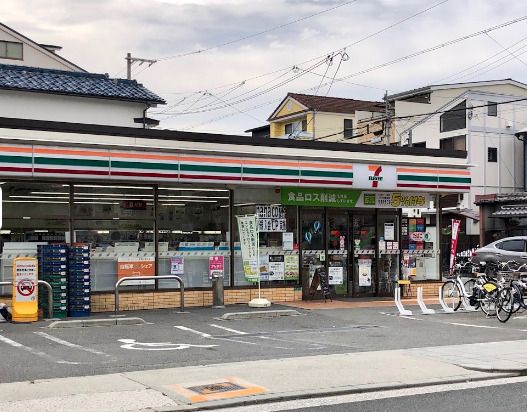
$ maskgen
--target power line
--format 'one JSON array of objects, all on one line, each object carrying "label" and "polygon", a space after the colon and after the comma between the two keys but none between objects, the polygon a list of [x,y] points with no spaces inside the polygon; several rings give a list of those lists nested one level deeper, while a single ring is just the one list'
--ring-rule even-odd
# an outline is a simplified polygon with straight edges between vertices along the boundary
[{"label": "power line", "polygon": [[[425,54],[432,52],[440,49],[486,33],[500,29],[522,21],[526,20],[527,16],[522,16],[522,17],[511,20],[461,37],[424,49],[418,51],[398,58],[348,75],[343,77],[333,79],[336,81],[341,81],[380,69]],[[228,100],[232,104],[237,104],[258,97],[295,80],[301,76],[293,76],[292,78],[254,95],[236,101]],[[200,113],[217,110],[225,108],[225,106],[217,106],[217,107],[201,110],[194,111],[190,114]],[[320,62],[312,66],[308,70],[310,71],[324,63],[325,59]]]},{"label": "power line", "polygon": [[485,35],[506,52],[510,55],[515,58],[519,61],[525,66],[527,66],[527,63],[521,59],[504,46],[490,35],[489,33],[485,33]]},{"label": "power line", "polygon": [[[432,82],[431,84],[436,84],[444,81],[448,79],[454,79],[459,75],[480,65],[488,61],[493,59],[498,56],[504,54],[508,50],[527,40],[527,35],[519,40],[510,45],[506,49],[496,53],[480,61],[461,70],[439,79]],[[524,46],[517,50],[521,50]]]},{"label": "power line", "polygon": [[277,30],[281,29],[286,27],[312,18],[320,15],[354,3],[359,0],[351,0],[329,8],[323,10],[301,18],[255,33],[233,40],[229,41],[205,48],[170,56],[164,57],[156,59],[160,61],[164,61],[176,58],[184,57],[197,54],[201,54],[211,50],[223,47],[230,45],[252,38]]},{"label": "power line", "polygon": [[[339,52],[363,42],[388,30],[408,21],[437,7],[449,1],[450,0],[443,0],[424,9],[410,15],[387,26],[382,28],[363,37],[349,44],[337,49],[328,52],[313,58],[295,64],[293,67],[296,67],[300,65],[310,63],[324,58],[328,55]],[[283,68],[255,76],[251,78],[246,78],[245,81],[255,80],[259,78],[286,70],[291,70],[291,66]],[[215,88],[208,88],[208,90],[214,90],[223,87],[222,85]],[[230,83],[224,86],[229,86],[233,84],[238,84],[239,82],[234,83]],[[141,72],[136,74],[136,78]]]}]

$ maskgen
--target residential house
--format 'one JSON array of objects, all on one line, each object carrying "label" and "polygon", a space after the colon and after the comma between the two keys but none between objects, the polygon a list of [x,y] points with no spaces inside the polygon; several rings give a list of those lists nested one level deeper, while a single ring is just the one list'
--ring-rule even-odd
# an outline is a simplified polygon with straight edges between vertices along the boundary
[{"label": "residential house", "polygon": [[[524,128],[527,123],[527,85],[511,79],[465,83],[432,85],[388,96],[394,115],[393,129],[397,138],[403,146],[410,145],[415,147],[466,150],[468,163],[473,165],[470,191],[451,204],[453,212],[464,215],[463,224],[467,235],[472,237],[472,242],[475,247],[479,242],[479,209],[475,204],[476,196],[524,191],[525,156],[523,143],[514,136],[517,131]],[[464,178],[453,176],[441,183],[445,185]],[[424,188],[430,183],[428,177],[422,176]]]},{"label": "residential house", "polygon": [[384,115],[384,103],[380,102],[292,93],[288,93],[268,119],[270,126],[270,138],[287,138],[330,141],[360,143],[371,140],[382,133],[383,125],[382,119]]},{"label": "residential house", "polygon": [[0,117],[9,118],[67,122],[128,127],[144,127],[158,125],[158,121],[148,117],[147,110],[159,104],[165,104],[164,100],[134,80],[112,79],[108,75],[90,73],[58,55],[59,46],[53,46],[40,44],[0,23]]}]

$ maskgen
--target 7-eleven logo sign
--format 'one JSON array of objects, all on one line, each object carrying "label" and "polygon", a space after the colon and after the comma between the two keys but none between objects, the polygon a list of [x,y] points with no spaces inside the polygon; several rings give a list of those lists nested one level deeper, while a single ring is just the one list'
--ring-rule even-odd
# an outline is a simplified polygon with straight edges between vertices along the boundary
[{"label": "7-eleven logo sign", "polygon": [[379,184],[383,179],[381,175],[382,171],[382,166],[378,165],[369,165],[368,168],[369,172],[373,174],[368,175],[368,180],[372,182],[372,188],[377,188]]}]

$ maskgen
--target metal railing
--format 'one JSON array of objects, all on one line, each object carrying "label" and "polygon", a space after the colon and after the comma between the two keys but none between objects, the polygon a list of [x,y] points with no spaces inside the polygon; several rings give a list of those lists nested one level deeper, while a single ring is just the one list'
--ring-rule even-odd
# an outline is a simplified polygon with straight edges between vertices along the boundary
[{"label": "metal railing", "polygon": [[[52,286],[47,282],[42,280],[38,280],[38,284],[45,286],[48,290],[48,314],[49,318],[53,318],[53,293]],[[13,282],[0,282],[0,287],[5,286],[12,286]]]},{"label": "metal railing", "polygon": [[118,280],[115,285],[115,314],[119,313],[119,287],[123,282],[134,280],[134,281],[141,280],[152,280],[173,279],[178,281],[180,286],[180,312],[184,312],[184,283],[182,279],[178,276],[174,275],[162,275],[160,276],[147,276],[133,277],[135,276],[128,277],[124,277]]}]

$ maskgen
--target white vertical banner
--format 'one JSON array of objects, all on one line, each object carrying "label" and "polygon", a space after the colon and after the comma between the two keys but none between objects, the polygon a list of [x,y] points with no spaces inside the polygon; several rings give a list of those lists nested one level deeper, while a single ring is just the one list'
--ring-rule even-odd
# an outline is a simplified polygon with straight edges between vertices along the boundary
[{"label": "white vertical banner", "polygon": [[258,249],[259,243],[258,224],[256,215],[246,215],[242,216],[236,216],[239,230],[242,259],[245,277],[246,280],[250,282],[257,282],[259,279],[259,253]]}]

